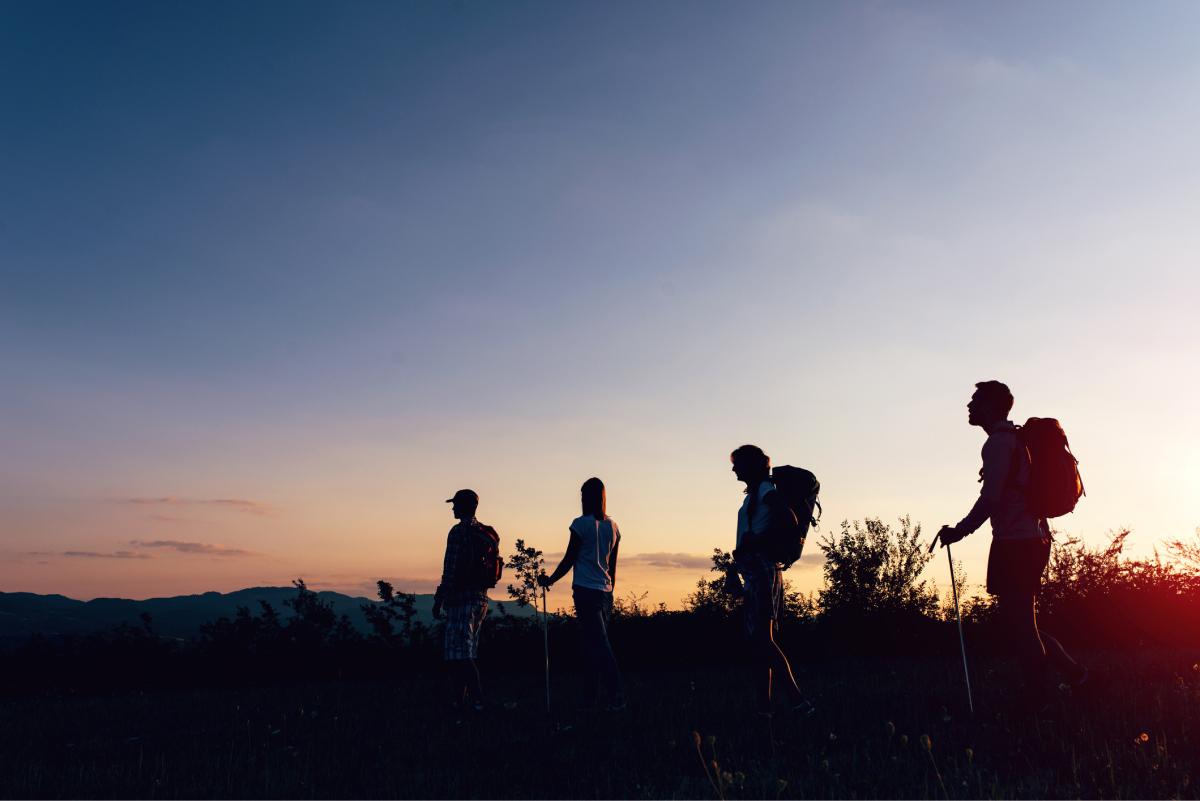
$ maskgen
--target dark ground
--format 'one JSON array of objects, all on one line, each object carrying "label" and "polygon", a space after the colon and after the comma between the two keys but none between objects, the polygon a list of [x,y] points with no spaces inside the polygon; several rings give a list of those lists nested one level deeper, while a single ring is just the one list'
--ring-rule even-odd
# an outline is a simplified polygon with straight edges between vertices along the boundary
[{"label": "dark ground", "polygon": [[966,713],[958,661],[845,661],[808,664],[799,677],[820,705],[810,720],[777,718],[772,728],[752,714],[744,674],[733,669],[629,674],[631,709],[619,714],[589,713],[571,708],[573,676],[555,677],[555,714],[544,714],[541,675],[494,676],[488,686],[497,708],[461,719],[445,712],[442,683],[431,678],[406,678],[393,683],[327,683],[248,689],[81,695],[50,694],[0,701],[0,794],[6,797],[491,797],[495,798],[988,797],[1196,797],[1192,776],[1198,767],[1200,678],[1196,652],[1172,651],[1137,656],[1089,654],[1092,678],[1083,690],[1059,696],[1046,716],[1034,721],[1013,716],[984,664],[976,675],[978,715],[974,723]]}]

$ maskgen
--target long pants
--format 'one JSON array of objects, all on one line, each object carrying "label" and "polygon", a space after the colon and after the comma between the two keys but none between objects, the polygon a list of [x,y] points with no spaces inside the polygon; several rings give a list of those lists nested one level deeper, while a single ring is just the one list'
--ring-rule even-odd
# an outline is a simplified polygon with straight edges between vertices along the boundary
[{"label": "long pants", "polygon": [[607,702],[616,702],[623,697],[622,678],[608,637],[607,628],[611,616],[613,604],[612,592],[576,587],[573,591],[575,609],[580,628],[580,638],[583,655],[584,674],[588,693],[597,693],[602,688]]}]

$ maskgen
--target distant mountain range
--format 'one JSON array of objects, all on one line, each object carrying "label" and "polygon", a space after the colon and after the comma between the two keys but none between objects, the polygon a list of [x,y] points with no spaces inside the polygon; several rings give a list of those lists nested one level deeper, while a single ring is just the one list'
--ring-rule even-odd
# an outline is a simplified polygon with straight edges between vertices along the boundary
[{"label": "distant mountain range", "polygon": [[[248,607],[253,615],[261,612],[260,600],[267,602],[286,620],[292,613],[283,601],[297,597],[294,587],[255,587],[228,593],[207,592],[202,594],[140,600],[100,598],[85,602],[58,595],[43,595],[22,592],[8,593],[0,592],[0,638],[6,642],[20,641],[35,633],[50,636],[85,634],[112,628],[122,623],[141,627],[141,614],[150,614],[153,629],[158,635],[187,639],[197,636],[202,625],[222,617],[233,617],[240,606]],[[355,627],[364,632],[370,630],[361,607],[379,601],[327,591],[317,592],[320,599],[330,604],[337,615],[345,614]],[[417,620],[431,624],[433,595],[416,595]],[[531,615],[534,611],[505,601],[504,610],[513,615]],[[497,602],[492,600],[491,611],[496,612]]]}]

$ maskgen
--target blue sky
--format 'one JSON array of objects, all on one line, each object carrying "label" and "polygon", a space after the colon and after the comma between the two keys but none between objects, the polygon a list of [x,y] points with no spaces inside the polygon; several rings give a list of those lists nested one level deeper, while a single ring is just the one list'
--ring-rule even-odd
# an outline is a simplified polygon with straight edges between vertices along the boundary
[{"label": "blue sky", "polygon": [[[632,553],[703,554],[727,541],[740,491],[726,473],[729,449],[757,440],[779,461],[806,464],[823,477],[833,518],[910,514],[933,529],[969,508],[981,437],[965,425],[965,403],[975,380],[1007,379],[1017,396],[1016,416],[1060,415],[1083,462],[1090,496],[1062,528],[1098,542],[1109,528],[1132,525],[1139,549],[1200,526],[1191,489],[1200,478],[1194,405],[1196,272],[1200,115],[1199,9],[1190,3],[934,4],[318,4],[4,3],[0,14],[0,392],[5,585],[48,592],[64,581],[100,594],[141,594],[280,581],[300,573],[346,588],[384,573],[420,584],[435,574],[450,491],[476,485],[497,528],[559,550],[583,478],[604,476]],[[199,542],[257,554],[229,559],[181,548],[174,559],[79,559],[64,552],[116,553],[134,540]],[[669,601],[695,579],[694,560],[674,574],[632,571],[630,581]],[[156,498],[205,514],[169,522],[121,500]],[[969,572],[981,579],[986,533],[962,547]],[[257,516],[200,501],[243,498],[273,511]],[[798,581],[815,582],[820,564],[812,548]]]}]

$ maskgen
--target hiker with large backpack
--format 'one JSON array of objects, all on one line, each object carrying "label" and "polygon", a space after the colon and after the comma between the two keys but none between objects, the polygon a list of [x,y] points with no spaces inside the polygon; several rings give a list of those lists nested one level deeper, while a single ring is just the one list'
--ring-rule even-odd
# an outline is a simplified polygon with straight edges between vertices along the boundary
[{"label": "hiker with large backpack", "polygon": [[1019,660],[1025,692],[1022,700],[1027,711],[1035,713],[1044,706],[1048,667],[1053,667],[1062,674],[1068,686],[1077,686],[1086,680],[1087,671],[1071,658],[1056,638],[1037,628],[1036,598],[1051,552],[1051,531],[1047,519],[1071,512],[1084,491],[1075,460],[1062,427],[1052,418],[1031,418],[1020,428],[1008,419],[1014,401],[1009,387],[998,381],[979,382],[968,406],[968,422],[988,433],[983,447],[980,495],[967,515],[955,526],[943,526],[936,539],[944,546],[960,541],[990,519],[993,535],[988,558],[986,590],[996,596],[997,614],[1012,654]]},{"label": "hiker with large backpack", "polygon": [[581,515],[570,524],[568,544],[563,559],[550,576],[540,575],[537,580],[542,587],[549,588],[569,571],[573,571],[572,589],[575,610],[580,629],[580,640],[584,653],[585,693],[582,704],[586,707],[601,706],[607,711],[616,712],[626,707],[622,678],[608,636],[608,625],[612,614],[618,552],[621,536],[618,526],[606,513],[606,491],[602,480],[592,477],[581,486]]},{"label": "hiker with large backpack", "polygon": [[799,558],[809,526],[814,521],[819,485],[811,472],[797,468],[781,466],[772,474],[769,457],[756,445],[743,445],[731,453],[732,470],[739,481],[746,483],[746,497],[738,512],[733,565],[726,574],[725,591],[742,598],[745,633],[750,642],[758,713],[768,717],[772,715],[773,683],[778,682],[788,695],[790,710],[801,715],[811,715],[813,707],[800,691],[786,656],[776,641],[778,622],[783,606],[783,571]]},{"label": "hiker with large backpack", "polygon": [[475,517],[480,497],[471,489],[462,489],[445,502],[451,503],[454,517],[459,521],[448,533],[442,577],[435,594],[433,616],[438,620],[445,616],[444,637],[444,656],[450,676],[454,710],[468,708],[482,712],[485,703],[476,659],[481,627],[488,610],[488,590],[496,586],[501,576],[503,565],[499,547],[499,536],[493,528],[479,522]]}]

